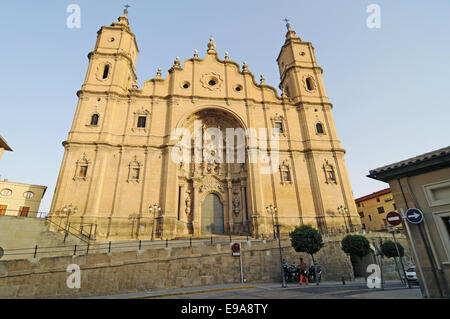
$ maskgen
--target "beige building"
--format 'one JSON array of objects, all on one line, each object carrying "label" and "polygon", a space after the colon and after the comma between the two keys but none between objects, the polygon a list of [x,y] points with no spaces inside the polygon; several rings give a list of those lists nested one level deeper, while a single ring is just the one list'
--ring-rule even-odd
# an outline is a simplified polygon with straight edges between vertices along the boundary
[{"label": "beige building", "polygon": [[32,217],[40,217],[39,206],[47,188],[46,186],[33,185],[13,182],[10,182],[6,180],[0,180],[0,215]]},{"label": "beige building", "polygon": [[[361,228],[344,159],[345,152],[338,138],[322,77],[323,70],[318,66],[311,43],[303,41],[289,26],[277,60],[280,73],[280,87],[284,93],[281,98],[275,88],[266,84],[262,75],[258,84],[245,61],[241,67],[226,51],[224,58],[218,56],[213,38],[208,42],[206,56],[200,57],[196,49],[193,57],[181,62],[177,56],[165,79],[159,69],[155,78],[145,81],[140,89],[137,84],[136,63],[139,49],[125,12],[116,22],[99,30],[94,50],[89,55],[89,64],[84,84],[78,94],[79,100],[71,130],[64,144],[65,151],[49,216],[59,224],[68,221],[73,225],[95,224],[97,238],[111,240],[133,238],[166,238],[220,234],[273,234],[273,224],[279,222],[284,233],[297,225],[310,224],[325,232],[344,232],[344,220],[354,231]],[[275,128],[280,130],[278,150],[269,140],[264,146],[265,128],[271,135]],[[224,144],[222,149],[209,148],[213,141]],[[271,152],[270,162],[263,160],[268,147]],[[337,207],[346,208],[344,216],[338,213]],[[244,139],[239,139],[236,132],[246,132]],[[188,154],[177,161],[178,154]],[[244,156],[239,158],[239,150],[244,151]]]},{"label": "beige building", "polygon": [[1,135],[0,136],[0,161],[2,157],[5,150],[8,151],[13,151]]},{"label": "beige building", "polygon": [[[450,170],[450,146],[435,151],[370,171],[369,177],[389,183],[395,201],[399,210],[405,211],[410,208],[420,209],[424,215],[423,221],[419,224],[408,224],[410,229],[410,235],[415,244],[425,279],[425,283],[419,273],[421,269],[417,268],[418,278],[421,282],[422,292],[430,297],[450,297]],[[416,258],[416,266],[419,263]]]},{"label": "beige building", "polygon": [[357,206],[358,212],[360,216],[363,229],[370,231],[385,231],[388,224],[386,215],[391,211],[397,212],[396,205],[390,188],[387,188],[356,199],[355,198],[355,202]]}]

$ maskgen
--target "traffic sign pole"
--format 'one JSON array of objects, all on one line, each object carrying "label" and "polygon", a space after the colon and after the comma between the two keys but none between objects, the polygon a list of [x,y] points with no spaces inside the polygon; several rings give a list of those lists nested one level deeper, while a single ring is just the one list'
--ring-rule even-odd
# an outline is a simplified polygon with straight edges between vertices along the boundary
[{"label": "traffic sign pole", "polygon": [[406,283],[406,287],[408,288],[412,288],[411,287],[407,278],[406,272],[403,264],[402,257],[400,254],[398,247],[397,241],[395,237],[395,229],[393,229],[392,234],[394,241],[397,252],[398,257],[399,255],[400,264],[402,268],[403,275]]},{"label": "traffic sign pole", "polygon": [[408,222],[405,220],[406,218],[403,208],[400,208],[402,215],[403,220],[404,218],[404,223],[407,229],[407,231],[413,250],[415,256],[417,261],[419,270],[421,275],[424,288],[427,298],[428,296],[429,299],[430,295],[428,287],[423,271],[419,257],[419,256],[416,249],[415,243],[411,234],[411,230],[410,230]]}]

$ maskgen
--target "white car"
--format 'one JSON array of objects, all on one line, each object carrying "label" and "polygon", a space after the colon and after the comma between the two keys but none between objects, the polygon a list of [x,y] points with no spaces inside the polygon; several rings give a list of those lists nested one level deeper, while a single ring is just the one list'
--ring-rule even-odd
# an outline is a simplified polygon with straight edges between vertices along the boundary
[{"label": "white car", "polygon": [[411,266],[405,271],[408,282],[413,283],[417,283],[418,285],[418,281],[416,273],[416,268],[415,266]]}]

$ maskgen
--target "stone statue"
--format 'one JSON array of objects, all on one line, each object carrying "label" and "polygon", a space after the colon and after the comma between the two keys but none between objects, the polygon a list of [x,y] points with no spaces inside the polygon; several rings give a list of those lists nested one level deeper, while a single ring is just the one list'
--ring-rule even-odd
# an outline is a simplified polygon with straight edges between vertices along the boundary
[{"label": "stone statue", "polygon": [[240,212],[240,200],[238,196],[235,196],[233,200],[233,211],[236,217],[237,216],[238,216]]},{"label": "stone statue", "polygon": [[188,217],[189,218],[190,218],[191,212],[191,200],[190,191],[187,191],[187,193],[185,201],[185,212]]}]

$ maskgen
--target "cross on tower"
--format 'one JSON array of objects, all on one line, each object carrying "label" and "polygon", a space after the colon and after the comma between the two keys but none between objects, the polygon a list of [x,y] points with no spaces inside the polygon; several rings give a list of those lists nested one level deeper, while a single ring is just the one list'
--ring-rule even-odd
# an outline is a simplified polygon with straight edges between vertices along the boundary
[{"label": "cross on tower", "polygon": [[290,30],[290,26],[289,21],[286,17],[283,21],[287,22],[286,23],[286,26],[288,30]]},{"label": "cross on tower", "polygon": [[131,7],[131,6],[127,4],[128,5],[124,5],[125,9],[124,10],[124,14],[128,14],[128,8]]}]

